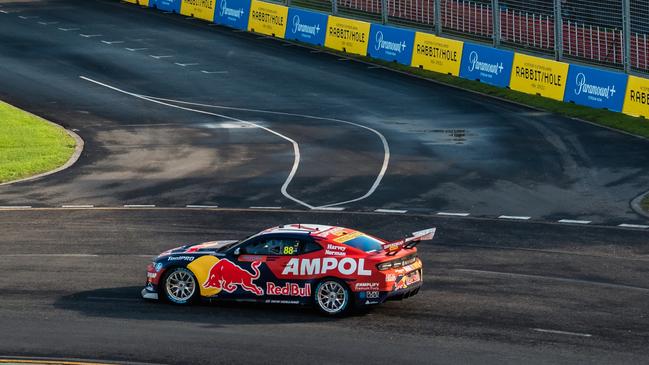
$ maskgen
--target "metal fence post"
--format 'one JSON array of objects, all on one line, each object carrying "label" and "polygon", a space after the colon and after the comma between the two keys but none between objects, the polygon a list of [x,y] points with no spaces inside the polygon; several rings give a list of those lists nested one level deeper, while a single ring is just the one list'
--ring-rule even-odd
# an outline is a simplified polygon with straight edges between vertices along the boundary
[{"label": "metal fence post", "polygon": [[435,34],[439,35],[442,33],[441,14],[441,0],[434,0],[434,16]]},{"label": "metal fence post", "polygon": [[561,0],[554,0],[554,40],[555,60],[562,60],[563,56],[563,26],[562,15]]},{"label": "metal fence post", "polygon": [[289,7],[291,6],[291,0],[286,0],[285,3],[286,6]]},{"label": "metal fence post", "polygon": [[624,35],[623,43],[624,47],[623,51],[624,59],[623,61],[624,65],[624,71],[629,74],[631,62],[630,46],[631,40],[631,28],[630,5],[630,0],[622,0],[623,33]]},{"label": "metal fence post", "polygon": [[382,18],[382,22],[384,25],[388,23],[388,16],[387,1],[389,0],[381,0],[381,8]]},{"label": "metal fence post", "polygon": [[496,48],[500,46],[501,38],[500,10],[499,5],[499,0],[492,0],[492,18],[493,27],[492,31],[493,45]]},{"label": "metal fence post", "polygon": [[338,11],[337,2],[337,0],[331,0],[332,2],[332,14],[337,15]]}]

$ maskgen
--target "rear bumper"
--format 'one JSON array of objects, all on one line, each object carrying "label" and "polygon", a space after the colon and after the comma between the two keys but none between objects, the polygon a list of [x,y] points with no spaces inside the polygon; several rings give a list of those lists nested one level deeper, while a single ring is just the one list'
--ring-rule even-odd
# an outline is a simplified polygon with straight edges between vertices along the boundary
[{"label": "rear bumper", "polygon": [[[421,287],[422,283],[421,282],[410,285],[406,288],[401,289],[392,291],[382,292],[360,292],[356,293],[356,306],[360,307],[369,306],[380,304],[386,301],[393,300],[402,300],[413,296],[417,294]],[[378,293],[375,295],[370,295],[370,293]]]}]

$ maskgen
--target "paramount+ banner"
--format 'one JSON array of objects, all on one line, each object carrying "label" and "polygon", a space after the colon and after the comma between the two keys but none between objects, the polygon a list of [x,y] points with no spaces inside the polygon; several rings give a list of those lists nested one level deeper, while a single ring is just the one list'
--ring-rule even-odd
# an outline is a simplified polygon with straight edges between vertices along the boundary
[{"label": "paramount+ banner", "polygon": [[216,0],[182,0],[180,11],[181,14],[193,17],[210,21],[214,21],[215,10],[215,6]]},{"label": "paramount+ banner", "polygon": [[325,41],[325,35],[327,28],[328,15],[320,13],[293,8],[290,8],[288,14],[288,20],[285,38],[299,41],[320,46],[323,46]]},{"label": "paramount+ banner", "polygon": [[223,25],[236,29],[243,30],[248,30],[248,22],[250,10],[250,0],[218,0],[218,5],[216,11],[214,22]]},{"label": "paramount+ banner", "polygon": [[155,0],[155,7],[160,10],[165,11],[173,12],[175,13],[179,13],[180,11],[181,4],[181,0]]},{"label": "paramount+ banner", "polygon": [[534,95],[538,94],[545,97],[551,98],[556,100],[563,101],[569,64],[531,56],[516,53],[514,57],[513,67],[511,75],[510,86],[511,89]]},{"label": "paramount+ banner", "polygon": [[604,108],[613,111],[621,112],[624,101],[624,95],[627,83],[627,75],[620,73],[608,71],[577,65],[570,65],[566,86],[564,101],[578,104],[595,108]]},{"label": "paramount+ banner", "polygon": [[262,1],[252,0],[250,8],[250,17],[248,23],[248,30],[257,33],[269,35],[280,38],[284,38],[285,34],[288,14],[288,7],[276,4],[267,3]]},{"label": "paramount+ banner", "polygon": [[369,38],[368,53],[371,57],[388,61],[394,61],[406,65],[410,65],[412,57],[412,51],[414,43],[415,32],[410,30],[385,26],[377,24],[372,24]]},{"label": "paramount+ banner", "polygon": [[623,113],[633,116],[638,117],[642,116],[649,119],[649,79],[646,79],[629,75],[628,80],[627,88],[624,100]]},{"label": "paramount+ banner", "polygon": [[360,55],[366,55],[370,30],[370,23],[333,16],[329,16],[327,27],[327,32],[325,40],[325,47],[337,50]]},{"label": "paramount+ banner", "polygon": [[439,37],[431,34],[416,32],[415,41],[411,65],[417,67],[436,72],[458,76],[462,58],[463,42]]},{"label": "paramount+ banner", "polygon": [[501,87],[508,87],[510,83],[514,53],[510,51],[491,48],[470,43],[465,43],[464,46],[460,72],[459,76],[466,79],[473,80],[478,80],[485,83]]}]

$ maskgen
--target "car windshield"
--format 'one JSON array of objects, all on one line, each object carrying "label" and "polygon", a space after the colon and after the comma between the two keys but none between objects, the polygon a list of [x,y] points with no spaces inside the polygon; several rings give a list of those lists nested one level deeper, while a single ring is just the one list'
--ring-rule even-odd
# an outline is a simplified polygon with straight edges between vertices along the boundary
[{"label": "car windshield", "polygon": [[364,251],[367,252],[377,251],[382,249],[382,242],[378,240],[368,236],[364,235],[359,235],[359,236],[343,243],[345,244]]}]

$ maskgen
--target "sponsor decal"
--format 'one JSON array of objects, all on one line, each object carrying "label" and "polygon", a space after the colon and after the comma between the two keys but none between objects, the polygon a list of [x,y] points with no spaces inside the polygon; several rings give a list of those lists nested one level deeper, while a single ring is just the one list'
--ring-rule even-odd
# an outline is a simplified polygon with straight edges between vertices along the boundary
[{"label": "sponsor decal", "polygon": [[283,300],[282,300],[269,299],[265,301],[265,303],[272,304],[299,304],[299,301]]},{"label": "sponsor decal", "polygon": [[248,26],[249,14],[251,3],[249,0],[219,0],[218,7],[215,12],[215,17],[214,21],[218,24],[222,24],[235,29],[248,30]]},{"label": "sponsor decal", "polygon": [[161,263],[157,263],[154,268],[156,272],[159,272],[162,268],[163,264]]},{"label": "sponsor decal", "polygon": [[343,235],[337,238],[333,239],[334,242],[339,243],[344,243],[353,239],[359,237],[363,235],[361,232],[352,232],[345,235]]},{"label": "sponsor decal", "polygon": [[649,80],[647,79],[629,75],[628,78],[628,84],[624,99],[623,112],[626,114],[634,116],[641,116],[649,118]]},{"label": "sponsor decal", "polygon": [[366,305],[373,304],[379,304],[379,302],[377,301],[371,301],[367,300],[365,303]]},{"label": "sponsor decal", "polygon": [[579,65],[570,65],[569,70],[564,101],[570,102],[595,108],[604,108],[614,111],[622,112],[625,97],[624,92],[627,86],[628,76],[622,73],[607,71]]},{"label": "sponsor decal", "polygon": [[311,275],[328,274],[326,273],[336,272],[342,275],[352,275],[369,276],[372,274],[371,270],[365,269],[365,259],[343,258],[342,259],[326,257],[327,258],[302,259],[294,258],[290,259],[283,271],[281,275],[299,275],[297,276]]},{"label": "sponsor decal", "polygon": [[418,282],[421,281],[421,276],[418,270],[413,272],[403,277],[400,281],[396,283],[395,288],[395,290],[402,289],[409,287],[409,286]]},{"label": "sponsor decal", "polygon": [[168,257],[167,261],[192,261],[196,258],[193,256],[172,256]]},{"label": "sponsor decal", "polygon": [[215,0],[182,0],[180,11],[181,14],[191,16],[193,17],[210,21],[213,21],[215,13]]},{"label": "sponsor decal", "polygon": [[355,54],[366,55],[367,51],[370,28],[370,23],[333,16],[329,16],[325,42],[326,47]]},{"label": "sponsor decal", "polygon": [[380,294],[380,292],[378,291],[367,291],[365,294],[367,299],[375,299],[379,298]]},{"label": "sponsor decal", "polygon": [[587,83],[586,76],[584,73],[578,73],[576,77],[576,87],[574,90],[574,95],[581,95],[582,93],[586,94],[588,98],[593,100],[602,101],[602,98],[608,99],[613,96],[616,92],[615,85],[607,85],[605,86],[595,85]]},{"label": "sponsor decal", "polygon": [[397,54],[405,51],[407,46],[405,41],[395,42],[389,41],[384,39],[384,35],[382,31],[377,31],[375,41],[375,46],[374,48],[376,51],[383,50],[387,51],[387,53]]},{"label": "sponsor decal", "polygon": [[569,65],[565,63],[516,53],[514,59],[510,83],[510,88],[519,91],[534,95],[537,94],[557,100],[563,101],[565,88],[566,86],[565,82],[568,73]]},{"label": "sponsor decal", "polygon": [[358,291],[377,290],[378,290],[379,286],[379,283],[373,282],[369,282],[371,283],[356,283],[355,286],[355,290]]},{"label": "sponsor decal", "polygon": [[282,5],[267,3],[260,1],[254,0],[251,2],[250,15],[248,26],[248,30],[263,34],[284,38],[286,29],[286,21],[288,14],[288,8]]},{"label": "sponsor decal", "polygon": [[157,277],[157,273],[153,272],[152,274],[152,272],[148,272],[147,274],[147,278],[151,279],[155,279]]},{"label": "sponsor decal", "polygon": [[219,14],[222,17],[230,17],[236,19],[240,19],[245,13],[244,9],[243,8],[239,8],[237,9],[228,7],[227,0],[221,0]]},{"label": "sponsor decal", "polygon": [[459,74],[462,55],[463,42],[444,38],[425,33],[416,32],[415,39],[415,47],[411,65],[414,67],[420,67],[431,71],[449,74],[456,76],[460,75]]},{"label": "sponsor decal", "polygon": [[385,276],[385,282],[391,282],[396,281],[396,275],[392,274],[389,274]]},{"label": "sponsor decal", "polygon": [[346,247],[344,246],[340,246],[336,245],[328,244],[326,249],[325,251],[325,255],[334,256],[345,256],[346,254]]},{"label": "sponsor decal", "polygon": [[311,287],[309,283],[305,283],[304,287],[300,287],[298,283],[287,283],[283,286],[278,286],[274,283],[268,282],[266,286],[266,294],[269,295],[297,296],[302,297],[307,297],[311,296]]},{"label": "sponsor decal", "polygon": [[239,287],[244,290],[259,296],[264,294],[263,289],[253,283],[258,279],[260,275],[259,267],[262,262],[256,261],[250,265],[254,273],[251,273],[232,262],[226,259],[219,259],[212,267],[209,271],[206,281],[201,285],[206,289],[212,288],[221,289],[229,293],[234,292]]},{"label": "sponsor decal", "polygon": [[490,74],[497,75],[502,74],[504,67],[502,62],[494,63],[493,64],[485,62],[481,62],[479,59],[479,55],[476,51],[472,51],[469,55],[469,64],[468,68],[470,72],[478,71]]},{"label": "sponsor decal", "polygon": [[312,25],[308,24],[303,24],[301,21],[300,16],[296,14],[293,16],[292,23],[292,33],[302,33],[307,35],[316,36],[320,33],[320,24],[317,23]]}]

